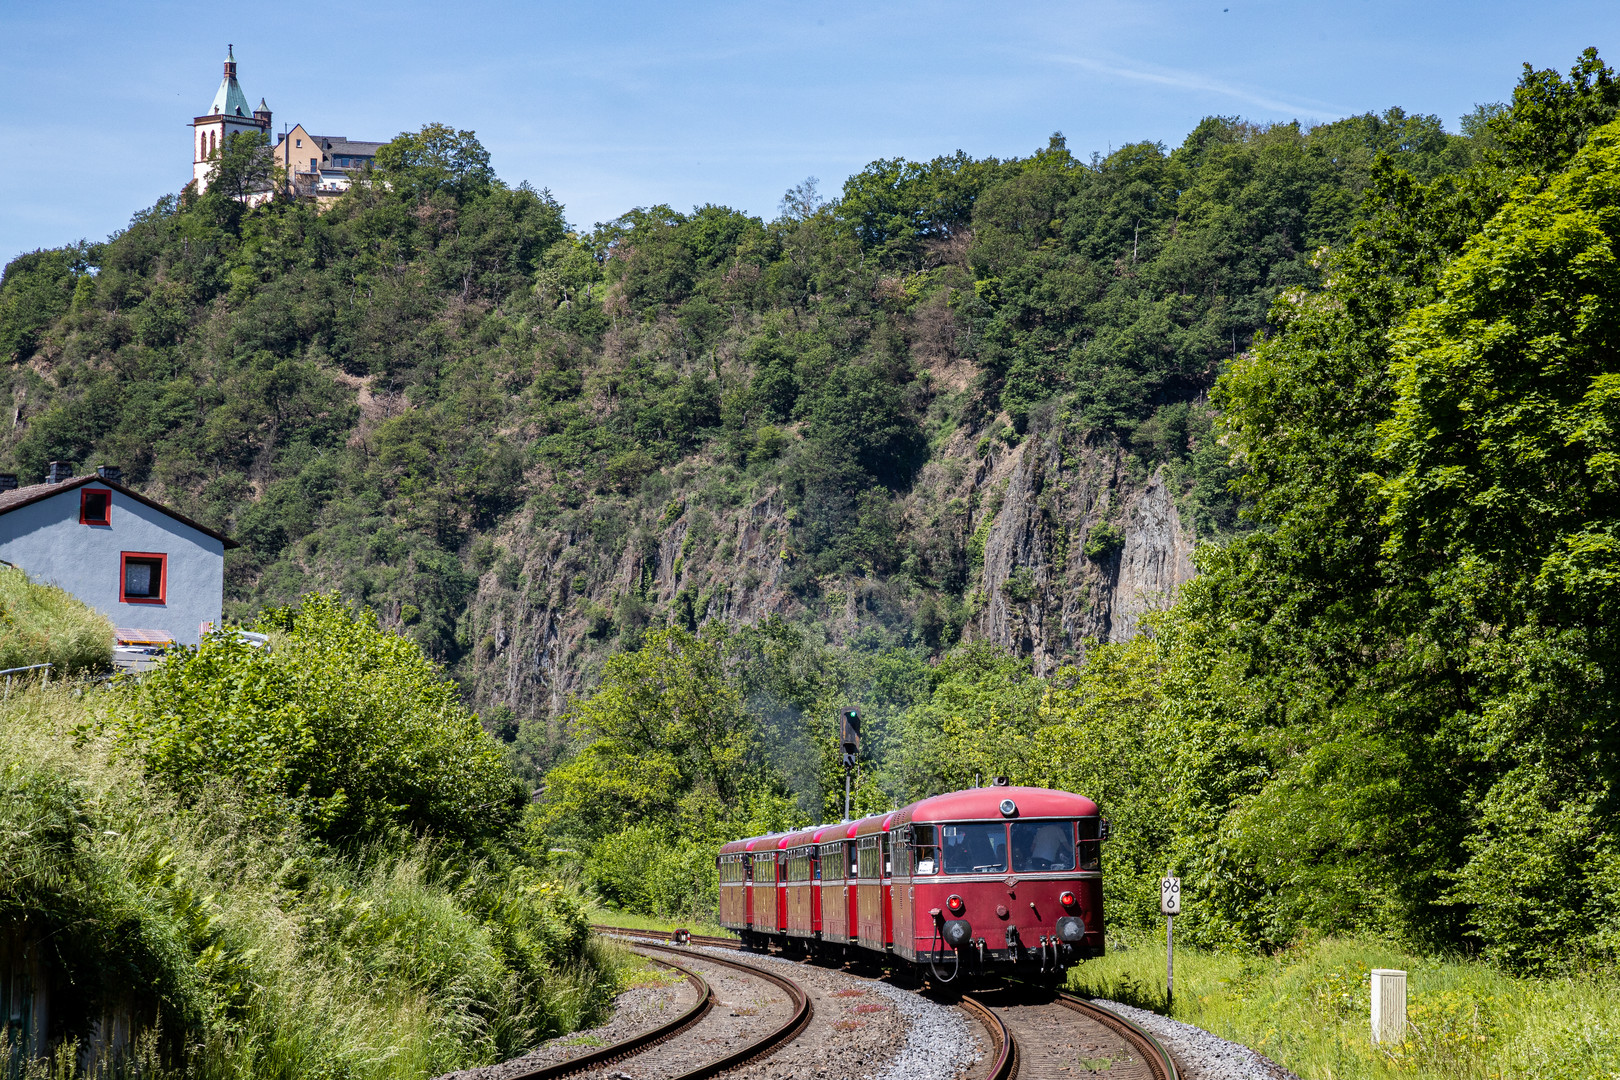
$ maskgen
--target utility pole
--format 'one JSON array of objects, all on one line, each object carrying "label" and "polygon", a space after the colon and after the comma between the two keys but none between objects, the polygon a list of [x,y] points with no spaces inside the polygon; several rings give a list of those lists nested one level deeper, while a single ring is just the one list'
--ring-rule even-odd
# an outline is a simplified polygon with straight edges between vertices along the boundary
[{"label": "utility pole", "polygon": [[860,712],[857,707],[844,710],[841,720],[841,742],[845,792],[843,821],[848,822],[851,818],[852,775],[856,764],[860,742]]}]

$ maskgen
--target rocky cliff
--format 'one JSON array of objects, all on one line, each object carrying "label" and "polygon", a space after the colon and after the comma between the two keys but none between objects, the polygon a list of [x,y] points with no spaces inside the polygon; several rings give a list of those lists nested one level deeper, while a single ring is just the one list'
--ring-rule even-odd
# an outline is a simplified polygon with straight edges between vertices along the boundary
[{"label": "rocky cliff", "polygon": [[773,614],[818,621],[836,642],[868,628],[927,627],[930,611],[955,610],[957,620],[929,643],[943,648],[957,637],[989,639],[1032,658],[1041,672],[1080,658],[1092,642],[1125,640],[1137,632],[1143,613],[1165,606],[1190,575],[1194,535],[1178,510],[1172,470],[1144,463],[1116,444],[1050,425],[1033,429],[1014,445],[961,430],[925,464],[910,491],[896,502],[900,530],[914,548],[929,548],[934,562],[960,565],[959,594],[922,587],[899,572],[805,583],[791,574],[796,562],[789,509],[779,488],[716,485],[712,474],[723,467],[689,462],[670,472],[667,486],[614,509],[582,507],[546,522],[527,514],[503,534],[468,611],[471,651],[462,675],[481,706],[505,705],[521,716],[557,715],[569,696],[589,686],[606,655],[645,626],[676,620],[695,626],[712,617],[748,624]]}]

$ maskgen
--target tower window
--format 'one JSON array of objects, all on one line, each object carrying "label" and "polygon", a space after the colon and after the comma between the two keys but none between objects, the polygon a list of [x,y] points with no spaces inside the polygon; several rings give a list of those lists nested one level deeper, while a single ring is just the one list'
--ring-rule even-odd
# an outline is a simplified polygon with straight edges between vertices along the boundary
[{"label": "tower window", "polygon": [[123,552],[121,557],[120,602],[158,604],[164,603],[166,595],[166,573],[167,555],[162,553]]},{"label": "tower window", "polygon": [[81,506],[80,523],[88,525],[105,526],[110,525],[110,490],[81,488]]}]

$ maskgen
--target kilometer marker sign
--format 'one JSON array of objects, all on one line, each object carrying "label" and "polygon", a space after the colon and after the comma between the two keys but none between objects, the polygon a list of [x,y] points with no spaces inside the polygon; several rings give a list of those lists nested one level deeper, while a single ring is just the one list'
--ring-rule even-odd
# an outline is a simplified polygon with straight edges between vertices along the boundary
[{"label": "kilometer marker sign", "polygon": [[1161,913],[1170,916],[1181,913],[1181,885],[1179,877],[1163,877],[1161,881]]},{"label": "kilometer marker sign", "polygon": [[1173,916],[1181,913],[1181,885],[1179,877],[1166,876],[1161,879],[1161,911],[1166,917],[1167,976],[1166,983],[1166,1012],[1168,1013],[1173,1001]]}]

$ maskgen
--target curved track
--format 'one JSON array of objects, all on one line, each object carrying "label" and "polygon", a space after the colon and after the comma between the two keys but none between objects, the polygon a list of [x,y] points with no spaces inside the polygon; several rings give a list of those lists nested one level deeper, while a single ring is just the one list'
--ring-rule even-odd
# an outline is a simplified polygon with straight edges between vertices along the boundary
[{"label": "curved track", "polygon": [[562,1062],[553,1063],[518,1075],[510,1080],[552,1080],[606,1065],[642,1051],[676,1036],[702,1019],[713,1006],[713,991],[701,975],[678,963],[653,957],[646,957],[654,962],[681,972],[697,992],[697,1000],[692,1006],[666,1023],[616,1043]]},{"label": "curved track", "polygon": [[[553,1063],[513,1076],[509,1080],[552,1080],[594,1070],[632,1057],[683,1034],[704,1019],[714,1004],[714,992],[706,979],[683,964],[647,954],[641,950],[676,951],[666,946],[637,943],[634,949],[652,961],[683,973],[697,992],[697,1001],[680,1015],[663,1024],[619,1042],[562,1062]],[[737,1067],[765,1057],[801,1033],[811,1020],[813,1010],[807,995],[797,983],[775,973],[705,954],[701,960],[771,983],[786,993],[792,1013],[787,1021],[720,1058],[680,1073],[670,1080],[705,1080]]]},{"label": "curved track", "polygon": [[[1016,986],[992,992],[964,993],[959,1004],[988,1032],[993,1044],[993,1064],[986,1080],[1039,1080],[1044,1076],[1072,1077],[1079,1058],[1086,1057],[1094,1068],[1101,1058],[1109,1061],[1110,1075],[1118,1080],[1182,1080],[1171,1054],[1147,1030],[1128,1018],[1073,994]],[[674,934],[595,925],[598,932],[672,940]],[[742,949],[740,942],[732,938],[690,935],[689,944]]]}]

